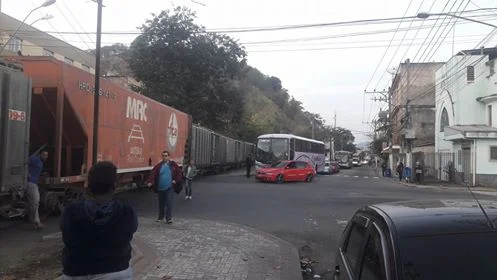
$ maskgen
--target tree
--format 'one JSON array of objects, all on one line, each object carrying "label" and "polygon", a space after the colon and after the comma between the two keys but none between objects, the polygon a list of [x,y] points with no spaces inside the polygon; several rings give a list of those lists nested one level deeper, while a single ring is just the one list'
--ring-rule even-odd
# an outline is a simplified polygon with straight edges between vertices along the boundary
[{"label": "tree", "polygon": [[353,143],[355,139],[355,138],[350,130],[341,127],[338,127],[331,129],[331,135],[334,139],[335,146],[335,150],[344,150],[349,151],[355,153],[357,150],[356,146]]},{"label": "tree", "polygon": [[[129,53],[129,49],[125,44],[117,43],[110,46],[105,46],[101,48],[101,72],[103,76],[127,76],[131,77],[135,75],[132,72],[126,59]],[[95,54],[95,50],[90,50],[89,53]]]},{"label": "tree", "polygon": [[172,11],[166,10],[145,23],[141,28],[142,34],[132,42],[127,60],[137,79],[144,83],[144,94],[161,102],[191,114],[196,121],[202,125],[214,129],[225,131],[241,120],[243,114],[242,109],[243,97],[237,89],[235,81],[241,78],[246,61],[246,54],[243,48],[233,39],[225,35],[206,32],[205,27],[195,24],[196,14],[186,7],[177,7]]}]

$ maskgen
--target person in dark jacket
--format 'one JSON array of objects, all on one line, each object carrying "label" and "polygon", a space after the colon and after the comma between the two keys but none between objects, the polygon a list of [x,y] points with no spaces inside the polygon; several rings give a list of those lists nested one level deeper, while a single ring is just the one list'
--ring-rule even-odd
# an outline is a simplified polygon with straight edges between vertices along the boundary
[{"label": "person in dark jacket", "polygon": [[72,280],[87,279],[118,279],[122,280],[133,279],[132,270],[129,264],[131,257],[131,241],[138,226],[137,215],[132,207],[116,199],[113,195],[117,179],[117,168],[112,162],[103,161],[93,165],[88,174],[88,198],[74,202],[66,206],[61,217],[60,224],[64,246],[62,254],[63,274],[62,279]]},{"label": "person in dark jacket", "polygon": [[164,221],[164,214],[168,224],[172,223],[172,213],[174,189],[177,184],[181,184],[183,177],[183,172],[176,162],[169,160],[169,151],[162,151],[162,161],[155,165],[147,181],[148,188],[154,188],[158,195],[159,209],[159,214],[156,222],[160,222]]},{"label": "person in dark jacket", "polygon": [[249,178],[250,176],[250,172],[253,164],[253,160],[251,154],[248,154],[246,158],[246,177]]},{"label": "person in dark jacket", "polygon": [[402,181],[404,168],[404,164],[400,161],[399,160],[396,170],[397,172],[399,177],[399,181]]}]

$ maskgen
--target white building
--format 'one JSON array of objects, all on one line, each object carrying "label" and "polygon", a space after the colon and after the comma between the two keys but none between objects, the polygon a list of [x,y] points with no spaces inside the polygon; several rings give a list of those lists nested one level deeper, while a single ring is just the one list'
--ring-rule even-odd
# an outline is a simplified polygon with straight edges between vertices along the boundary
[{"label": "white building", "polygon": [[[452,180],[456,182],[466,181],[471,185],[488,186],[497,187],[497,76],[495,72],[495,61],[497,57],[497,48],[482,49],[462,51],[453,57],[442,67],[436,73],[436,106],[435,149],[438,154],[437,162],[442,171],[438,176],[443,180]],[[449,178],[449,166],[455,171],[454,176]]]}]

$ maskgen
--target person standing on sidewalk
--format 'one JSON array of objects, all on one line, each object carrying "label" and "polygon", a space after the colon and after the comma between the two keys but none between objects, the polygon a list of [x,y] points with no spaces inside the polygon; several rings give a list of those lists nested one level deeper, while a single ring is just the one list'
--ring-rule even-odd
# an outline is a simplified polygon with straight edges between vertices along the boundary
[{"label": "person standing on sidewalk", "polygon": [[62,254],[63,273],[62,280],[103,279],[112,279],[129,280],[133,279],[133,272],[129,264],[132,250],[131,241],[138,227],[138,221],[136,213],[132,207],[114,198],[114,192],[117,180],[117,168],[112,162],[101,161],[91,167],[88,174],[88,198],[73,202],[65,207],[60,220],[60,226],[64,246]]},{"label": "person standing on sidewalk", "polygon": [[396,169],[397,173],[398,171],[399,181],[402,181],[403,176],[404,166],[402,162],[400,160],[397,166],[397,171]]},{"label": "person standing on sidewalk", "polygon": [[195,162],[192,158],[189,163],[185,168],[184,170],[185,184],[185,200],[191,200],[192,198],[192,183],[193,179],[197,174],[197,170],[195,164]]},{"label": "person standing on sidewalk", "polygon": [[169,160],[169,151],[162,151],[162,161],[155,165],[147,181],[147,186],[150,188],[154,187],[154,191],[156,191],[158,195],[159,212],[157,222],[163,222],[165,213],[166,222],[169,224],[172,223],[172,216],[173,198],[174,192],[173,188],[175,184],[180,184],[183,176],[180,168],[176,162]]},{"label": "person standing on sidewalk", "polygon": [[382,176],[385,177],[386,170],[387,168],[387,163],[384,159],[381,165],[382,169]]},{"label": "person standing on sidewalk", "polygon": [[30,157],[28,167],[28,181],[26,189],[26,196],[28,204],[28,217],[30,221],[35,224],[35,229],[40,229],[44,227],[40,220],[39,215],[39,210],[40,196],[38,183],[43,169],[43,164],[48,158],[48,151],[44,150],[38,155],[34,155]]}]

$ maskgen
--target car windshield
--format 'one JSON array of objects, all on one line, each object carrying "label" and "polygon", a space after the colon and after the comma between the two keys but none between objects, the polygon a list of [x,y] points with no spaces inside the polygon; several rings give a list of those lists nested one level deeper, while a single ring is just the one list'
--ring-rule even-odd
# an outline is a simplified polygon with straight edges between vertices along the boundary
[{"label": "car windshield", "polygon": [[272,168],[281,168],[285,167],[288,163],[289,162],[282,161],[278,161],[280,162],[276,162],[271,165]]},{"label": "car windshield", "polygon": [[[497,267],[495,259],[495,253],[497,250],[497,232],[489,233],[471,233],[444,235],[414,237],[402,239],[399,247],[400,251],[402,272],[405,279],[443,279],[460,280],[467,279],[497,279]],[[412,278],[414,274],[416,277]]]}]

